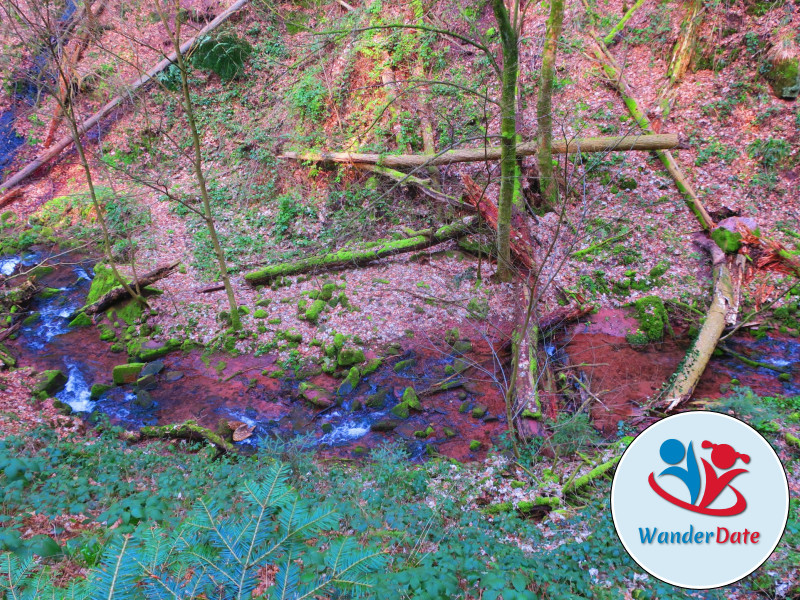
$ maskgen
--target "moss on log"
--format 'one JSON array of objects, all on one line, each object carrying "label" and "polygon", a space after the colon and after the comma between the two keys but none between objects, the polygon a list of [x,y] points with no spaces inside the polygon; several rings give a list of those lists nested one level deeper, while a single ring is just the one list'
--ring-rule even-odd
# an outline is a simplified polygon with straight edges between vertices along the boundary
[{"label": "moss on log", "polygon": [[319,270],[361,266],[377,260],[403,253],[421,250],[470,233],[475,222],[474,218],[469,218],[462,222],[454,223],[440,228],[431,235],[421,235],[399,240],[390,240],[367,249],[341,250],[328,254],[309,257],[292,262],[271,265],[245,275],[245,280],[252,285],[263,284],[279,278]]},{"label": "moss on log", "polygon": [[[130,299],[130,295],[126,289],[121,286],[111,288],[95,300],[95,296],[90,296],[88,305],[84,307],[73,316],[77,317],[78,312],[82,312],[88,315],[97,314],[124,300]],[[149,286],[171,274],[181,262],[179,260],[168,265],[162,266],[139,277],[138,282],[138,287],[143,288]],[[129,285],[135,285],[133,281]],[[92,288],[94,290],[94,282]]]},{"label": "moss on log", "polygon": [[143,439],[181,439],[193,441],[205,441],[213,445],[222,453],[231,453],[235,451],[235,446],[223,438],[219,435],[208,429],[200,426],[194,421],[189,420],[181,424],[175,424],[160,426],[145,426],[140,429],[140,437]]},{"label": "moss on log", "polygon": [[584,475],[567,483],[562,490],[564,495],[576,493],[593,481],[604,475],[617,465],[622,456],[618,456],[594,468]]},{"label": "moss on log", "polygon": [[[497,147],[452,150],[432,156],[423,154],[389,155],[365,153],[331,152],[286,152],[278,158],[307,161],[358,164],[375,164],[381,167],[396,168],[410,168],[430,166],[440,166],[466,162],[478,162],[499,160],[502,148]],[[653,135],[603,136],[587,138],[577,138],[567,141],[553,141],[553,154],[567,154],[597,152],[668,149],[677,147],[679,142],[677,134],[651,134]],[[531,156],[537,153],[537,142],[529,142],[517,145],[517,156]]]}]

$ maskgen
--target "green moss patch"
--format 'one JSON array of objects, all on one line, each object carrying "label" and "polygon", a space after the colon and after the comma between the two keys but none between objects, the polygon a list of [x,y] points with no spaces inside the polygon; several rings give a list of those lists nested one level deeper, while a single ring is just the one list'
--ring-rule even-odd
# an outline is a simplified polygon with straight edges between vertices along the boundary
[{"label": "green moss patch", "polygon": [[146,364],[142,362],[131,363],[115,366],[112,371],[112,379],[116,385],[121,385],[135,382],[138,378],[141,371]]}]

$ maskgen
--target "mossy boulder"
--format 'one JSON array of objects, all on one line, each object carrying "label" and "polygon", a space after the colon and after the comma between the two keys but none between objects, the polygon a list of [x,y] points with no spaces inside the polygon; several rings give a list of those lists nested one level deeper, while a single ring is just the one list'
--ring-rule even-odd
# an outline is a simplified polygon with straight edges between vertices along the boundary
[{"label": "mossy boulder", "polygon": [[365,361],[365,356],[363,350],[351,347],[343,347],[339,352],[337,359],[337,365],[344,367],[348,367],[352,365],[359,364]]},{"label": "mossy boulder", "polygon": [[488,409],[485,405],[478,404],[472,408],[471,414],[473,418],[482,418],[487,414]]},{"label": "mossy boulder", "polygon": [[407,387],[402,395],[401,402],[406,404],[412,409],[420,411],[422,408],[420,401],[413,387]]},{"label": "mossy boulder", "polygon": [[64,388],[68,379],[60,370],[45,370],[37,375],[35,381],[33,388],[33,392],[37,394],[42,392],[49,395],[54,395]]},{"label": "mossy boulder", "polygon": [[317,299],[306,309],[304,315],[303,313],[303,318],[308,321],[315,324],[317,323],[321,314],[327,306],[327,302],[320,299]]},{"label": "mossy boulder", "polygon": [[138,379],[141,372],[145,365],[143,362],[137,362],[114,366],[112,372],[112,379],[116,385],[121,385],[134,382]]},{"label": "mossy boulder", "polygon": [[153,407],[155,403],[150,393],[143,389],[139,389],[136,393],[136,397],[133,401],[133,405],[137,407],[142,409],[147,410]]},{"label": "mossy boulder", "polygon": [[474,452],[480,450],[480,449],[482,445],[480,441],[478,440],[471,440],[469,444],[469,447],[470,451]]},{"label": "mossy boulder", "polygon": [[412,367],[416,365],[416,359],[412,358],[397,362],[392,369],[397,373],[398,373],[408,368]]},{"label": "mossy boulder", "polygon": [[6,367],[11,368],[15,367],[17,363],[16,359],[6,347],[0,344],[0,363]]},{"label": "mossy boulder", "polygon": [[23,320],[23,325],[31,325],[37,322],[41,317],[41,313],[39,312],[33,312]]},{"label": "mossy boulder", "polygon": [[318,386],[316,386],[307,382],[302,382],[299,387],[300,395],[310,404],[318,408],[327,408],[334,405],[334,401],[329,392]]},{"label": "mossy boulder", "polygon": [[83,327],[93,325],[92,321],[90,317],[84,313],[79,313],[75,318],[71,320],[68,326],[71,328],[76,327]]},{"label": "mossy boulder", "polygon": [[395,419],[387,418],[378,421],[374,423],[370,426],[371,431],[381,432],[385,432],[392,431],[400,425],[400,421]]},{"label": "mossy boulder", "polygon": [[368,375],[376,371],[380,367],[382,363],[382,359],[376,358],[368,361],[362,370],[362,376]]},{"label": "mossy boulder", "polygon": [[386,389],[382,389],[371,395],[367,397],[366,402],[366,406],[370,408],[376,409],[380,409],[384,407],[388,393]]},{"label": "mossy boulder", "polygon": [[255,310],[253,314],[254,318],[259,319],[266,319],[268,316],[268,312],[262,308],[260,308]]},{"label": "mossy boulder", "polygon": [[113,385],[105,384],[93,384],[90,389],[90,399],[96,400],[102,396],[106,392],[114,387]]},{"label": "mossy boulder", "polygon": [[101,323],[98,327],[100,334],[100,340],[110,342],[116,341],[117,337],[116,333],[114,329],[105,324]]},{"label": "mossy boulder", "polygon": [[111,268],[102,263],[97,263],[94,268],[94,274],[88,295],[87,294],[86,304],[91,305],[120,284],[113,272]]},{"label": "mossy boulder", "polygon": [[768,55],[768,61],[764,74],[776,97],[788,100],[795,100],[800,94],[800,52],[795,42],[790,38],[785,38],[777,43],[770,51]]},{"label": "mossy boulder", "polygon": [[401,403],[397,405],[391,409],[391,413],[396,416],[402,419],[407,419],[409,416],[409,406],[405,403],[401,402]]},{"label": "mossy boulder", "polygon": [[355,390],[360,382],[361,376],[359,369],[354,365],[349,371],[345,379],[338,388],[337,394],[341,396],[348,395]]},{"label": "mossy boulder", "polygon": [[433,427],[430,424],[426,429],[414,431],[414,436],[423,439],[428,438],[434,435],[435,431]]},{"label": "mossy boulder", "polygon": [[639,325],[639,329],[647,338],[648,342],[657,342],[663,339],[665,331],[671,331],[668,314],[660,297],[654,296],[649,296],[637,300],[634,304],[636,313],[635,315]]}]

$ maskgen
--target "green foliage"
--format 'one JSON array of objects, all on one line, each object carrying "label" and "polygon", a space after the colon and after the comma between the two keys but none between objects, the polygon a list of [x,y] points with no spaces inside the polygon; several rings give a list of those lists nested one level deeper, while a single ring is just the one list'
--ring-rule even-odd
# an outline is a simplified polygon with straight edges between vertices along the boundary
[{"label": "green foliage", "polygon": [[700,148],[695,164],[701,166],[707,163],[712,159],[716,159],[729,164],[738,157],[738,151],[735,147],[724,144],[716,140],[712,140]]},{"label": "green foliage", "polygon": [[190,57],[191,64],[197,68],[213,71],[223,80],[230,80],[242,73],[244,69],[244,63],[252,52],[252,48],[248,42],[231,34],[224,34],[217,37],[205,37],[201,39],[193,51]]},{"label": "green foliage", "polygon": [[313,69],[307,71],[303,76],[288,92],[288,103],[301,118],[317,122],[327,115],[328,109],[327,105],[328,91],[323,82],[320,69]]},{"label": "green foliage", "polygon": [[747,146],[747,152],[750,157],[759,161],[763,169],[770,171],[780,166],[784,165],[792,150],[792,146],[786,140],[780,139],[769,138],[765,140],[756,140]]}]

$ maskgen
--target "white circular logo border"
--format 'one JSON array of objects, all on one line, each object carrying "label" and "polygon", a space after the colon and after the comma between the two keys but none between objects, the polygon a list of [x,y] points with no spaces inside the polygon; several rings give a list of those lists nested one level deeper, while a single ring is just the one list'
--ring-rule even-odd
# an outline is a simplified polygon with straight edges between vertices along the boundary
[{"label": "white circular logo border", "polygon": [[[643,570],[660,581],[679,588],[692,590],[717,589],[728,586],[741,580],[750,575],[764,564],[774,552],[783,538],[788,521],[791,500],[789,490],[788,479],[784,465],[767,439],[747,422],[723,413],[718,413],[710,411],[696,410],[671,415],[654,422],[637,435],[624,451],[615,469],[610,496],[610,502],[612,517],[612,521],[616,535],[629,557]],[[617,475],[621,470],[626,457],[642,435],[652,428],[672,419],[683,417],[690,414],[711,414],[731,420],[745,426],[761,438],[769,448],[772,456],[780,467],[783,477],[783,490],[785,495],[786,507],[781,534],[763,560],[749,571],[735,578],[720,584],[708,587],[693,587],[663,578],[652,571],[639,562],[620,534],[614,507],[614,491],[617,480]]]}]

